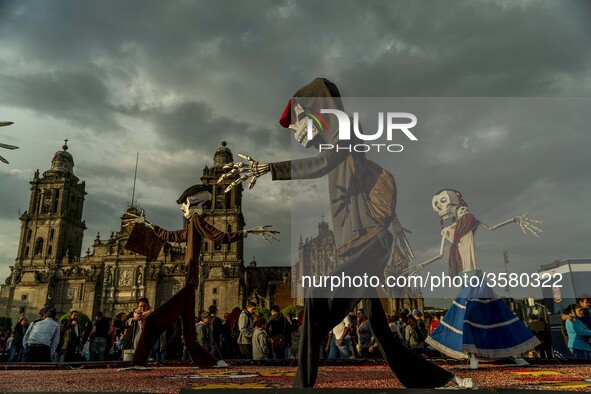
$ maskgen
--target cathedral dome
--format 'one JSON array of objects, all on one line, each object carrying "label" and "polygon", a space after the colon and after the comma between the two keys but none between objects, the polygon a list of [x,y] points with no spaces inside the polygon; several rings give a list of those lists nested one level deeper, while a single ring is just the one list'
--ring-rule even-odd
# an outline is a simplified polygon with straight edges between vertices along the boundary
[{"label": "cathedral dome", "polygon": [[63,150],[56,152],[52,160],[51,168],[50,168],[49,172],[62,172],[73,173],[73,169],[74,165],[73,156],[67,151],[68,147],[67,144],[67,140],[65,140],[65,144],[62,147]]},{"label": "cathedral dome", "polygon": [[222,146],[217,149],[214,156],[214,167],[221,167],[234,161],[232,153],[230,149],[226,147],[227,143],[223,140],[221,144]]}]

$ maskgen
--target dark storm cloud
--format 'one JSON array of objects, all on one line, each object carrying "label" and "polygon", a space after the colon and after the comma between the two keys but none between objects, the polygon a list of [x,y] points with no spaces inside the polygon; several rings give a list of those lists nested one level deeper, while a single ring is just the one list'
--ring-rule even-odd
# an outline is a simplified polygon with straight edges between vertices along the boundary
[{"label": "dark storm cloud", "polygon": [[[162,148],[169,150],[190,149],[202,154],[210,154],[216,150],[224,137],[232,138],[246,148],[253,145],[254,140],[259,147],[276,146],[271,130],[263,128],[255,128],[246,122],[236,120],[223,116],[214,116],[210,107],[204,102],[187,101],[171,107],[153,109],[147,112],[142,116],[151,120],[155,132],[159,137]],[[249,140],[252,142],[246,146],[242,145]]]},{"label": "dark storm cloud", "polygon": [[4,98],[3,105],[27,108],[42,116],[48,116],[68,120],[78,127],[83,128],[90,128],[97,132],[108,131],[121,131],[122,127],[115,121],[112,107],[108,98],[108,90],[97,76],[84,72],[64,72],[57,71],[49,73],[40,73],[25,75],[12,76],[0,74],[0,97]]},{"label": "dark storm cloud", "polygon": [[224,101],[229,107],[275,118],[283,105],[276,98],[286,96],[316,76],[325,76],[343,84],[345,94],[352,96],[369,95],[492,95],[569,94],[563,90],[569,87],[583,93],[587,91],[584,85],[561,86],[562,77],[567,85],[588,70],[590,55],[585,51],[589,30],[583,19],[590,6],[575,1],[570,8],[551,2],[518,5],[495,2],[368,2],[361,8],[357,2],[339,2],[338,8],[333,2],[260,2],[244,3],[142,2],[139,8],[135,2],[103,2],[99,4],[72,2],[13,2],[2,32],[6,42],[19,54],[49,63],[50,67],[86,64],[102,69],[106,79],[125,84],[141,83],[136,79],[146,80],[163,95],[170,91],[189,97],[205,92],[218,104]]},{"label": "dark storm cloud", "polygon": [[[2,40],[10,50],[7,65],[16,70],[19,66],[17,59],[32,62],[34,66],[52,71],[68,69],[72,67],[95,67],[105,72],[101,78],[121,86],[120,102],[129,104],[126,99],[134,85],[148,80],[159,95],[174,90],[177,95],[193,96],[197,92],[207,92],[212,95],[227,96],[226,100],[263,113],[273,100],[269,92],[290,92],[296,84],[289,83],[290,75],[285,73],[285,63],[290,68],[303,62],[313,64],[301,58],[300,53],[321,57],[322,47],[315,51],[309,44],[314,35],[309,33],[288,47],[277,40],[278,36],[290,37],[293,33],[283,17],[277,17],[273,12],[286,5],[275,6],[264,2],[258,4],[188,3],[176,3],[163,6],[161,2],[126,3],[114,2],[98,5],[91,3],[61,2],[50,5],[44,2],[13,2],[8,8],[2,30]],[[138,98],[138,104],[143,106],[145,98]],[[248,98],[257,95],[257,102]],[[270,59],[261,63],[261,58]]]},{"label": "dark storm cloud", "polygon": [[18,217],[18,212],[23,212],[28,209],[28,205],[30,188],[25,178],[18,174],[14,174],[5,172],[0,172],[0,204],[2,208],[0,211],[0,219],[7,219],[12,220]]},{"label": "dark storm cloud", "polygon": [[355,95],[384,96],[488,96],[585,95],[590,93],[589,84],[577,84],[577,77],[586,78],[591,64],[591,53],[586,50],[591,33],[587,20],[591,6],[588,2],[571,2],[569,8],[555,2],[518,3],[510,2],[459,2],[446,1],[425,3],[420,1],[407,3],[401,8],[399,3],[379,3],[369,12],[382,50],[378,56],[349,65],[341,75]]}]

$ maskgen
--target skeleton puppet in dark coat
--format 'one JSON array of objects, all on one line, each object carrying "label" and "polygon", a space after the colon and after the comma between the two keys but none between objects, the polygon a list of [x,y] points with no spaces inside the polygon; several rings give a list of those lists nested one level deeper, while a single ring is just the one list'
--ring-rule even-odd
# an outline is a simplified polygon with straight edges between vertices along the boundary
[{"label": "skeleton puppet in dark coat", "polygon": [[[253,187],[259,177],[271,171],[273,180],[310,179],[327,175],[331,211],[338,256],[341,264],[330,275],[357,275],[365,273],[369,275],[382,275],[391,253],[393,236],[388,230],[390,223],[385,223],[376,218],[368,204],[368,190],[364,190],[364,179],[368,178],[370,164],[363,153],[350,152],[346,150],[327,149],[320,152],[317,156],[269,164],[256,161],[246,154],[239,155],[249,163],[232,163],[226,166],[229,171],[220,181],[227,176],[243,175],[229,186],[228,190],[250,178],[249,188]],[[298,355],[298,367],[294,387],[313,387],[317,378],[319,354],[322,339],[363,297],[368,319],[380,348],[393,373],[406,387],[431,388],[442,386],[453,379],[454,375],[435,365],[413,354],[398,344],[388,326],[385,314],[376,289],[339,288],[333,292],[310,290],[306,296],[303,328]],[[335,84],[325,79],[318,78],[299,90],[291,99],[280,121],[281,125],[294,131],[296,140],[306,148],[322,143],[337,144],[340,138],[336,116],[324,116],[320,109],[332,109],[343,110],[340,94]],[[394,216],[396,235],[404,239],[404,233]],[[466,383],[462,379],[456,378],[458,384]],[[407,248],[406,254],[413,253]]]}]

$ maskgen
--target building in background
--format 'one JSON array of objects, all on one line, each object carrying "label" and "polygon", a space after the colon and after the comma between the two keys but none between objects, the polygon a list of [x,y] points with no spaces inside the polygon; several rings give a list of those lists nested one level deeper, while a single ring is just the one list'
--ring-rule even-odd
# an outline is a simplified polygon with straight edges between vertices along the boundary
[{"label": "building in background", "polygon": [[291,266],[257,266],[257,260],[253,259],[246,268],[246,280],[248,292],[248,300],[254,301],[259,306],[269,309],[274,305],[278,306],[282,309],[290,305],[296,304],[296,300],[292,298]]},{"label": "building in background", "polygon": [[[303,305],[304,297],[304,290],[302,286],[302,279],[303,275],[316,277],[328,275],[337,268],[338,264],[334,234],[329,228],[329,224],[323,218],[318,225],[318,233],[315,237],[303,239],[301,235],[298,250],[298,261],[292,269],[292,276],[293,296],[297,301],[297,305]],[[406,288],[399,291],[395,289],[378,290],[386,315],[405,309],[410,311],[416,308],[422,310],[424,303],[420,289]],[[391,262],[384,271],[385,275],[396,275],[408,267],[409,263],[400,252],[398,247],[394,247]]]},{"label": "building in background", "polygon": [[[86,228],[82,216],[86,184],[74,175],[74,161],[66,142],[60,151],[55,153],[50,169],[41,175],[37,170],[31,183],[31,192],[28,210],[20,216],[21,231],[16,260],[10,274],[0,292],[0,315],[10,316],[15,322],[21,312],[32,318],[40,306],[50,304],[63,313],[76,309],[92,317],[98,310],[109,316],[131,311],[140,297],[147,297],[153,306],[160,306],[183,286],[185,269],[183,244],[165,243],[157,259],[153,260],[125,249],[132,227],[123,225],[127,220],[140,213],[139,207],[132,205],[122,214],[120,230],[111,232],[108,238],[102,239],[98,233],[91,249],[81,256],[83,233]],[[292,304],[284,294],[291,294],[290,267],[257,267],[256,263],[246,268],[243,261],[243,240],[226,246],[205,240],[201,259],[199,288],[197,292],[196,309],[205,309],[213,304],[223,312],[230,311],[236,306],[243,307],[247,300],[255,300],[268,308],[274,303]],[[224,165],[233,161],[232,153],[224,141],[214,154],[213,167],[204,167],[201,182],[213,186],[212,209],[206,212],[206,220],[220,230],[228,232],[243,230],[245,224],[242,209],[242,188],[238,187],[226,194],[224,190],[231,179],[220,185],[216,184]]]}]

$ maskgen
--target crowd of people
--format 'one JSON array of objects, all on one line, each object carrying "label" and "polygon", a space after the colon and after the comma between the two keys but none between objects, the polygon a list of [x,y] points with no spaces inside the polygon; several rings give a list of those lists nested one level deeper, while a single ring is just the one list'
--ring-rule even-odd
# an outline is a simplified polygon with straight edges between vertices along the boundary
[{"label": "crowd of people", "polygon": [[45,305],[37,311],[37,319],[31,322],[25,315],[21,315],[7,338],[3,334],[0,340],[6,352],[6,362],[73,362],[87,360],[106,360],[115,340],[113,322],[108,318],[103,317],[101,312],[97,313],[94,320],[87,321],[83,326],[79,311],[73,310],[58,319],[56,309]]},{"label": "crowd of people", "polygon": [[[13,328],[0,330],[0,357],[9,362],[71,362],[117,360],[123,359],[126,352],[134,352],[138,344],[146,319],[152,310],[147,298],[140,298],[135,309],[128,314],[120,314],[114,319],[103,316],[103,312],[97,312],[92,320],[82,321],[80,311],[73,310],[64,316],[57,317],[57,310],[46,305],[38,310],[38,319],[32,322],[22,313]],[[291,349],[293,349],[292,337],[297,337],[298,324],[293,313],[284,316],[278,306],[272,306],[268,320],[256,311],[256,305],[250,302],[244,310],[237,307],[230,313],[225,313],[221,319],[217,306],[211,305],[208,310],[199,312],[196,326],[197,342],[218,358],[234,359],[238,358],[261,359],[283,359],[292,357]],[[181,320],[179,319],[163,333],[151,351],[150,358],[157,361],[172,360],[188,360],[188,355],[182,337]]]},{"label": "crowd of people", "polygon": [[[381,357],[364,309],[360,308],[357,312],[353,310],[336,326],[330,332],[323,343],[321,354],[323,358],[334,359],[367,358]],[[440,314],[436,312],[425,317],[417,308],[412,311],[403,310],[388,317],[388,324],[398,343],[415,353],[422,356],[427,356],[427,348],[425,344],[425,339],[435,328],[439,322]]]},{"label": "crowd of people", "polygon": [[[114,321],[97,311],[93,319],[81,324],[81,315],[76,309],[58,319],[54,308],[44,306],[38,310],[38,318],[31,322],[22,314],[12,329],[0,330],[0,346],[3,359],[9,362],[70,362],[116,360],[123,359],[125,351],[132,352],[137,346],[146,319],[152,310],[147,297],[137,300],[137,307],[127,315],[121,313]],[[196,328],[196,341],[218,359],[252,359],[256,360],[297,358],[299,339],[303,317],[303,310],[297,317],[291,312],[284,315],[277,305],[271,306],[269,319],[257,311],[257,305],[250,301],[244,309],[237,307],[220,317],[219,309],[214,305],[199,313]],[[372,358],[381,356],[363,308],[353,310],[325,337],[320,350],[321,357],[331,359]],[[437,352],[425,343],[425,339],[433,332],[443,316],[438,312],[422,314],[418,309],[400,311],[388,317],[388,324],[397,341],[411,351],[423,357],[436,356]],[[591,296],[583,295],[566,308],[562,317],[564,338],[574,358],[591,360]],[[151,352],[150,358],[157,361],[172,360],[189,360],[181,335],[181,323],[180,319],[163,333]],[[541,343],[529,356],[543,358],[553,358],[548,322],[538,315],[531,315],[528,327]]]}]

